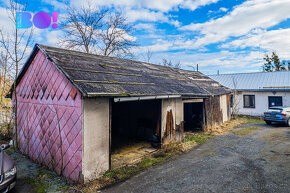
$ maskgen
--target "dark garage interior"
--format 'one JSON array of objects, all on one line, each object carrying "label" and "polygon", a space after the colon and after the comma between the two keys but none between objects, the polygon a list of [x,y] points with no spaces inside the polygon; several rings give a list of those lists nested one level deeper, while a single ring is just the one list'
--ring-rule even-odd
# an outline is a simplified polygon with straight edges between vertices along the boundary
[{"label": "dark garage interior", "polygon": [[124,162],[129,159],[131,159],[130,155],[137,157],[152,151],[152,149],[156,150],[159,146],[160,140],[161,104],[161,100],[145,100],[141,101],[119,102],[112,102],[112,116],[111,139],[111,153],[115,155],[114,160],[117,160],[119,163]]},{"label": "dark garage interior", "polygon": [[203,106],[203,102],[193,102],[191,103],[184,103],[184,131],[201,131],[203,127],[203,111],[204,107]]}]

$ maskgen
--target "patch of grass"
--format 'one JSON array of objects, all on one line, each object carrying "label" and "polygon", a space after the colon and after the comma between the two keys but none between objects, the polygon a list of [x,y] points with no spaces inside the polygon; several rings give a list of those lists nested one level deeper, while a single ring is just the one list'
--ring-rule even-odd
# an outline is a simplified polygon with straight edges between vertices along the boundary
[{"label": "patch of grass", "polygon": [[215,136],[211,134],[199,133],[195,133],[195,134],[188,136],[184,139],[184,142],[194,142],[198,144],[202,144],[203,143],[209,139]]},{"label": "patch of grass", "polygon": [[170,158],[170,154],[157,154],[153,156],[147,156],[143,158],[143,160],[135,165],[130,166],[126,166],[110,170],[106,172],[103,176],[103,177],[107,178],[111,178],[115,180],[116,181],[122,181],[131,177],[153,166],[161,163],[166,161],[166,160]]},{"label": "patch of grass", "polygon": [[37,176],[33,178],[27,177],[23,179],[25,182],[31,184],[36,192],[38,193],[53,192],[60,191],[62,192],[68,190],[69,187],[68,184],[64,183],[65,182],[60,182],[61,177],[56,175],[53,171],[51,171],[44,167],[38,167],[37,170],[38,170],[38,174]]},{"label": "patch of grass", "polygon": [[207,133],[210,133],[216,135],[224,134],[231,130],[232,130],[241,126],[245,124],[263,124],[264,122],[262,117],[258,117],[250,116],[239,115],[239,116],[232,117],[232,119],[220,125],[215,126],[211,127],[205,129]]},{"label": "patch of grass", "polygon": [[31,184],[36,192],[39,193],[45,193],[46,191],[45,192],[46,188],[44,187],[46,187],[44,183],[40,180],[37,178],[26,178],[23,180],[27,183]]},{"label": "patch of grass", "polygon": [[264,124],[265,122],[263,119],[263,117],[259,117],[247,116],[241,116],[242,119],[245,119],[247,124]]},{"label": "patch of grass", "polygon": [[260,128],[261,127],[247,127],[249,128],[244,128],[237,131],[233,132],[235,135],[244,136],[248,135],[254,132]]}]

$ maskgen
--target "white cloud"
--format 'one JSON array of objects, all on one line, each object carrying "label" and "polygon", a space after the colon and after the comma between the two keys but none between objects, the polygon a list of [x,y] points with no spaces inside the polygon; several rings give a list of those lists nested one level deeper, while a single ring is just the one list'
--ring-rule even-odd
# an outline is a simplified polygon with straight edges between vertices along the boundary
[{"label": "white cloud", "polygon": [[182,0],[143,0],[139,1],[141,4],[141,6],[143,6],[147,8],[152,9],[159,10],[163,12],[167,12],[173,9],[179,5],[184,1]]},{"label": "white cloud", "polygon": [[[222,73],[228,73],[233,72],[237,69],[244,72],[255,71],[261,70],[261,67],[263,63],[263,59],[264,53],[258,51],[244,52],[240,52],[220,51],[208,53],[194,52],[185,51],[171,52],[154,52],[153,50],[153,54],[151,60],[152,63],[158,64],[162,63],[162,58],[165,58],[175,63],[180,61],[183,69],[192,70],[196,70],[196,64],[199,64],[199,70],[204,73],[209,74],[215,74],[218,70]],[[143,48],[144,53],[146,52],[148,47]],[[156,45],[156,49],[161,45]],[[165,48],[162,45],[161,48]],[[167,42],[163,42],[164,44]]]},{"label": "white cloud", "polygon": [[8,10],[2,7],[0,7],[0,27],[1,25],[0,29],[3,29],[9,32],[13,32],[12,31],[14,28],[12,22],[9,17],[8,14],[7,10],[8,12]]},{"label": "white cloud", "polygon": [[182,65],[188,69],[192,69],[192,67],[196,67],[198,63],[201,70],[206,69],[213,69],[215,73],[217,69],[218,70],[223,70],[224,72],[228,72],[233,69],[247,70],[250,69],[259,69],[263,62],[262,59],[264,55],[262,52],[253,51],[251,52],[237,52],[221,51],[216,52],[208,53],[194,53],[190,54],[185,52],[184,53],[180,52],[174,53],[171,57],[176,59],[180,59]]},{"label": "white cloud", "polygon": [[67,7],[67,5],[56,0],[41,0],[44,2],[51,5],[56,9],[52,11],[63,10]]},{"label": "white cloud", "polygon": [[72,0],[71,3],[72,4],[76,6],[86,6],[88,5],[88,1],[91,5],[102,6],[118,6],[122,7],[139,8],[143,8],[156,10],[164,12],[166,12],[176,7],[181,3],[184,1],[182,0],[169,0],[171,1],[165,0],[117,0],[119,1],[113,0],[81,0],[83,1],[76,0]]},{"label": "white cloud", "polygon": [[161,12],[155,11],[151,11],[147,9],[137,9],[139,10],[127,9],[129,10],[125,11],[126,16],[129,22],[134,22],[139,20],[146,21],[155,21],[168,22],[168,18]]},{"label": "white cloud", "polygon": [[57,46],[57,42],[58,43],[60,38],[63,36],[63,32],[60,30],[53,30],[51,31],[47,31],[47,34],[46,32],[45,37],[47,41],[46,40],[47,44],[48,44],[52,46]]},{"label": "white cloud", "polygon": [[146,30],[151,31],[151,32],[156,30],[155,25],[151,23],[141,23],[134,25],[134,28],[138,30]]},{"label": "white cloud", "polygon": [[214,3],[216,3],[220,0],[185,0],[183,4],[179,5],[183,8],[186,8],[192,10],[192,11],[200,7]]},{"label": "white cloud", "polygon": [[180,7],[192,10],[192,11],[202,6],[209,5],[209,4],[218,2],[220,0],[117,0],[119,1],[113,0],[83,0],[81,1],[77,0],[73,0],[70,2],[74,5],[79,6],[86,6],[88,2],[89,2],[94,5],[103,6],[118,6],[136,8],[143,8],[156,10],[164,12],[167,12],[176,8]]},{"label": "white cloud", "polygon": [[[174,20],[170,20],[166,14],[170,11],[179,9],[179,7],[192,10],[192,11],[202,6],[209,5],[207,4],[215,3],[220,0],[117,0],[119,1],[113,0],[81,0],[83,1],[75,0],[71,0],[71,5],[78,7],[85,7],[89,5],[94,6],[102,6],[119,8],[126,11],[123,12],[127,15],[128,20],[132,22],[139,21],[157,21],[166,22],[175,26],[178,27],[181,25],[179,21]],[[55,0],[51,1],[54,2]],[[59,4],[54,3],[57,5]]]},{"label": "white cloud", "polygon": [[153,52],[162,52],[170,50],[171,46],[172,48],[173,43],[166,40],[160,39],[159,39],[155,41],[153,45],[140,47],[136,49],[136,53],[143,53],[147,51],[148,50],[152,51]]},{"label": "white cloud", "polygon": [[222,12],[227,12],[229,10],[227,8],[223,7],[222,7],[218,10]]},{"label": "white cloud", "polygon": [[268,31],[264,30],[256,30],[244,37],[224,44],[220,47],[225,48],[231,48],[229,49],[238,48],[245,48],[250,47],[259,48],[263,49],[267,51],[276,51],[280,57],[289,59],[290,47],[290,30],[289,28],[287,29],[281,29]]},{"label": "white cloud", "polygon": [[233,11],[229,14],[223,17],[203,23],[193,23],[189,25],[181,27],[182,30],[196,31],[203,35],[198,38],[194,44],[195,47],[203,46],[209,44],[227,40],[230,37],[238,37],[246,34],[250,31],[256,28],[261,28],[266,29],[276,25],[290,17],[290,13],[289,9],[290,5],[290,1],[282,0],[249,0],[240,5],[235,7]]},{"label": "white cloud", "polygon": [[168,22],[176,27],[180,27],[181,25],[181,23],[177,20],[171,20]]}]

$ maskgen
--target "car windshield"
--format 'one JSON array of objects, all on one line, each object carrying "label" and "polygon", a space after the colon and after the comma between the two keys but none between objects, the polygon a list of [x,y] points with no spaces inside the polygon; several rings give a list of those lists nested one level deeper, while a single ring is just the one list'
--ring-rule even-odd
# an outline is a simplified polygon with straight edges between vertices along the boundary
[{"label": "car windshield", "polygon": [[271,108],[267,111],[270,112],[275,112],[280,113],[284,110],[283,109],[277,108]]}]

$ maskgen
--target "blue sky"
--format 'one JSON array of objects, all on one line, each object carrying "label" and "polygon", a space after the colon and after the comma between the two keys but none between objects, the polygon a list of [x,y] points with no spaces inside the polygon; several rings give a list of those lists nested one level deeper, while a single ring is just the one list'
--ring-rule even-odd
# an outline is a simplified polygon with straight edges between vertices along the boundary
[{"label": "blue sky", "polygon": [[[171,60],[175,63],[180,61],[183,69],[192,69],[199,63],[199,70],[206,74],[215,74],[218,70],[222,73],[249,72],[261,71],[262,59],[266,53],[273,51],[277,52],[281,59],[290,59],[290,0],[90,0],[90,3],[99,6],[113,7],[122,11],[131,23],[135,25],[136,31],[131,35],[138,40],[139,47],[134,50],[137,60],[145,60],[142,56],[147,50],[151,50],[153,54],[150,62],[158,64],[165,58]],[[71,0],[66,3],[62,0],[30,0],[29,3],[28,11],[35,13],[40,11],[44,11],[50,13],[54,11],[59,12],[59,21],[65,12],[65,4],[70,4],[74,6],[86,6],[89,0]],[[62,35],[60,30],[55,30],[51,28],[41,30],[37,30],[34,36],[34,42],[49,45],[56,46],[58,39]],[[1,0],[0,21],[0,27],[9,25],[4,9],[5,9],[6,0]]]}]

